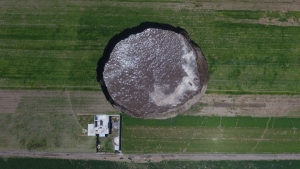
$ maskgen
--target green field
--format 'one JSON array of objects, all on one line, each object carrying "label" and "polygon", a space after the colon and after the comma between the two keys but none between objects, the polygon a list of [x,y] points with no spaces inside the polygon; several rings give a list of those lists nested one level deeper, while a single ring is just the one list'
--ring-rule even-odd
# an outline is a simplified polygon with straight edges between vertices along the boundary
[{"label": "green field", "polygon": [[[78,1],[64,0],[17,1],[1,0],[0,5],[0,89],[12,89],[16,91],[20,89],[37,89],[37,93],[43,90],[51,93],[62,92],[59,96],[46,93],[47,97],[34,96],[17,99],[11,96],[11,102],[17,101],[14,111],[6,112],[0,107],[0,149],[10,149],[55,152],[95,152],[95,138],[82,136],[82,131],[93,118],[91,114],[104,113],[116,113],[105,108],[106,102],[82,94],[89,91],[100,92],[100,87],[96,80],[97,63],[110,39],[125,29],[138,25],[143,22],[159,22],[181,27],[188,31],[190,36],[201,48],[208,61],[210,77],[207,93],[218,94],[277,94],[300,95],[300,33],[299,29],[300,11],[224,10],[202,9],[202,1],[166,0],[154,0],[150,2],[144,0],[112,1],[76,0]],[[300,118],[278,117],[226,117],[180,116],[164,120],[149,120],[133,118],[123,115],[122,146],[122,153],[299,153],[300,130]],[[198,162],[184,161],[165,161],[145,164],[93,161],[16,158],[0,159],[0,169],[23,168],[160,168],[174,168],[178,166],[184,168],[297,168],[300,161],[202,161]],[[76,95],[68,94],[71,90],[82,92]],[[256,0],[245,0],[246,3],[260,3]],[[99,103],[99,109],[94,107],[95,103]],[[215,0],[220,3],[224,0]]]},{"label": "green field", "polygon": [[184,8],[176,9],[169,7],[175,4],[184,5],[183,1],[176,1],[167,5],[162,1],[158,1],[146,3],[135,2],[79,1],[41,1],[37,2],[25,1],[14,3],[4,0],[0,12],[0,88],[7,89],[56,89],[79,90],[99,90],[99,86],[96,80],[96,73],[97,61],[101,56],[106,45],[111,37],[127,28],[135,26],[146,21],[166,23],[186,29],[192,38],[202,49],[208,61],[211,78],[208,87],[208,93],[223,93],[296,94],[300,93],[299,57],[300,41],[299,26],[270,25],[258,24],[259,18],[277,19],[279,23],[287,23],[287,20],[293,18],[297,23],[300,16],[300,12],[296,11],[282,12],[235,10],[198,10],[196,0],[194,8]]},{"label": "green field", "polygon": [[29,113],[25,113],[21,114],[16,114],[12,115],[8,114],[2,114],[0,120],[0,135],[1,133],[0,142],[0,149],[15,149],[47,151],[66,152],[66,151],[71,152],[95,152],[95,138],[91,137],[86,137],[81,136],[82,128],[76,123],[76,119],[73,118],[72,114],[58,114],[52,113],[46,114],[42,113],[33,115]]},{"label": "green field", "polygon": [[[87,125],[93,122],[94,117],[90,114],[107,113],[117,114],[109,111],[113,108],[106,108],[103,106],[109,106],[106,102],[102,103],[105,99],[103,95],[98,91],[44,91],[14,91],[11,92],[7,91],[6,92],[0,91],[0,145],[0,149],[17,149],[59,152],[95,152],[95,137],[87,137],[87,133],[83,133],[83,129],[87,129]],[[9,104],[6,108],[5,104],[1,104],[2,100],[1,99],[7,99],[6,104]]]},{"label": "green field", "polygon": [[19,168],[21,165],[23,169],[41,168],[48,169],[85,169],[89,168],[108,169],[130,169],[134,168],[139,169],[162,169],[160,168],[169,169],[179,168],[196,169],[202,168],[211,169],[215,169],[219,168],[226,169],[238,169],[242,168],[245,169],[264,168],[281,169],[292,168],[296,168],[300,165],[300,161],[289,160],[275,161],[164,161],[152,163],[134,163],[102,161],[88,160],[90,161],[80,160],[68,160],[56,159],[34,158],[7,158],[9,159],[0,158],[0,163],[1,169],[12,169]]},{"label": "green field", "polygon": [[298,131],[300,127],[300,118],[273,117],[267,118],[241,117],[224,117],[186,116],[180,115],[176,117],[164,120],[152,120],[138,119],[127,116],[123,116],[123,129],[122,136],[123,152],[128,153],[194,153],[198,152],[211,153],[296,153],[300,152],[298,144],[300,140],[300,135]]},{"label": "green field", "polygon": [[[134,153],[296,153],[300,152],[299,142],[300,138],[299,130],[300,126],[300,118],[274,117],[269,118],[241,117],[218,117],[196,116],[188,116],[180,115],[174,118],[163,120],[151,120],[139,119],[123,115],[122,136],[122,151],[127,154]],[[17,113],[11,114],[2,114],[0,120],[0,134],[6,137],[0,137],[0,149],[28,149],[34,151],[65,152],[95,152],[95,137],[91,137],[83,136],[82,128],[87,128],[87,124],[92,123],[93,119],[93,115],[75,116],[69,113],[63,114],[59,112],[37,113],[32,113],[25,111],[22,113],[18,111],[23,110],[18,108]],[[104,149],[110,150],[109,146]]]}]

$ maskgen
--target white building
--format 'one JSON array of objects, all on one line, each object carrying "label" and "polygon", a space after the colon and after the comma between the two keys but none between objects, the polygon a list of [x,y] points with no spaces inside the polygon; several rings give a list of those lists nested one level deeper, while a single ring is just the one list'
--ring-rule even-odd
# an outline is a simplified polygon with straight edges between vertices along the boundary
[{"label": "white building", "polygon": [[[121,153],[121,137],[120,133],[121,127],[121,119],[120,115],[96,115],[94,118],[94,124],[88,124],[88,136],[92,136],[107,137],[110,133],[111,135],[111,131],[116,132],[118,132],[118,136],[114,137],[112,142],[114,147],[115,152]],[[99,148],[100,150],[100,145],[97,145],[97,153]]]},{"label": "white building", "polygon": [[94,118],[94,124],[88,124],[88,136],[96,136],[97,133],[99,136],[100,137],[105,137],[109,134],[110,134],[111,125],[110,120],[110,116],[108,115],[96,115]]}]

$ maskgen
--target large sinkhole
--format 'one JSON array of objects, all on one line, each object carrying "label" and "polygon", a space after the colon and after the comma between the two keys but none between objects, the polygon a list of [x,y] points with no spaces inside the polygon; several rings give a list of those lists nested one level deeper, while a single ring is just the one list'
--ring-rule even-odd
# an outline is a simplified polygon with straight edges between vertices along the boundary
[{"label": "large sinkhole", "polygon": [[117,109],[127,114],[138,117],[144,117],[155,118],[180,113],[199,101],[206,88],[209,77],[206,60],[199,46],[191,40],[187,33],[184,29],[165,24],[147,22],[135,27],[127,29],[116,35],[110,40],[105,49],[103,55],[98,61],[97,78],[108,101]]}]

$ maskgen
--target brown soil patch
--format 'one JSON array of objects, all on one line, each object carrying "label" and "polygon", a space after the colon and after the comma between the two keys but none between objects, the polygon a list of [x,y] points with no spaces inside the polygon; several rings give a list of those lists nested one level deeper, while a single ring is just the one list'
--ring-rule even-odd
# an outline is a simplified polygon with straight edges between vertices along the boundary
[{"label": "brown soil patch", "polygon": [[[71,103],[71,107],[70,105],[66,91],[34,91],[12,90],[0,90],[0,113],[30,112],[37,113],[65,113],[72,114],[72,110],[77,115],[92,115],[111,112],[117,112],[106,99],[101,91],[68,91]],[[193,107],[196,110],[183,112],[184,114],[195,115],[205,115],[210,116],[214,115],[219,116],[259,116],[263,117],[276,116],[285,116],[300,117],[300,96],[274,95],[225,95],[207,94],[202,96],[203,92],[199,97],[203,97],[198,105]],[[168,118],[176,116],[176,114],[182,112],[179,109],[177,113],[168,113],[155,117],[150,118]],[[189,103],[193,106],[194,102]]]},{"label": "brown soil patch", "polygon": [[8,91],[6,91],[0,90],[0,114],[3,113],[14,113],[16,110],[18,106],[21,96],[19,93],[11,93]]},{"label": "brown soil patch", "polygon": [[279,19],[277,18],[272,19],[266,18],[261,18],[255,23],[259,24],[270,25],[285,26],[300,26],[300,22],[294,20],[294,18],[288,18],[286,22],[279,21]]},{"label": "brown soil patch", "polygon": [[[298,21],[297,19],[291,18],[286,18],[286,21],[281,21],[279,20],[284,18],[269,18],[265,17],[257,20],[245,19],[230,19],[231,24],[232,23],[236,23],[253,24],[259,24],[268,25],[285,26],[300,26],[300,20]],[[216,18],[216,21],[224,21],[224,19],[220,18]]]},{"label": "brown soil patch", "polygon": [[146,5],[148,7],[152,7],[156,9],[163,9],[168,8],[177,11],[185,9],[194,10],[250,10],[273,11],[279,11],[283,12],[290,11],[300,11],[300,2],[293,2],[292,0],[288,1],[271,1],[263,0],[258,2],[232,1],[228,1],[200,2],[191,0],[189,1],[185,1],[182,3],[172,3],[168,2],[156,3],[143,2],[139,3],[131,2],[118,2],[116,3],[106,2],[110,4],[107,5],[120,6],[124,6],[129,7],[140,8]]},{"label": "brown soil patch", "polygon": [[22,95],[21,94],[17,92],[13,92],[4,90],[0,90],[0,113],[13,113],[15,112],[20,101]]},{"label": "brown soil patch", "polygon": [[0,113],[16,113],[14,112],[24,113],[28,112],[33,113],[51,113],[70,114],[74,113],[78,115],[82,115],[105,113],[109,112],[116,111],[106,100],[102,92],[100,91],[42,91],[32,90],[28,91],[24,90],[0,90]]},{"label": "brown soil patch", "polygon": [[257,108],[266,107],[266,104],[264,103],[238,103],[240,104],[232,103],[216,102],[215,101],[213,106],[216,107],[224,107],[228,108],[233,107],[245,108],[248,107]]},{"label": "brown soil patch", "polygon": [[117,110],[113,108],[109,102],[106,99],[102,91],[70,91],[70,97],[73,108],[74,113],[78,115],[92,115],[105,113],[110,112],[116,112]]},{"label": "brown soil patch", "polygon": [[259,3],[255,2],[245,2],[229,1],[225,1],[223,2],[201,2],[201,5],[198,7],[201,9],[206,9],[225,10],[250,10],[277,11],[299,11],[300,9],[300,3],[298,2],[289,3],[281,1],[271,1],[273,2],[267,1],[259,1]]},{"label": "brown soil patch", "polygon": [[[200,104],[198,107],[198,111],[193,115],[207,115],[212,116],[210,115],[225,116],[258,116],[262,117],[277,116],[285,116],[300,117],[300,96],[275,95],[219,95],[211,94],[209,95],[205,95],[202,99]],[[187,114],[193,114],[192,112]]]}]

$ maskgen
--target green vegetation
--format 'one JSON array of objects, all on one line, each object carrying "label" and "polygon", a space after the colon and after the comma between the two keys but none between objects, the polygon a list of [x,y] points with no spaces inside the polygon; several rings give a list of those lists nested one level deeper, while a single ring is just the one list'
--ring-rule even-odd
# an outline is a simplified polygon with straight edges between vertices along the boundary
[{"label": "green vegetation", "polygon": [[[38,139],[40,140],[34,139],[30,140],[27,144],[27,146],[26,144],[28,150],[37,149],[45,149],[47,146],[47,142],[46,138],[42,138],[44,139]],[[21,140],[22,144],[20,145],[24,145],[24,144],[26,141],[24,138]],[[59,147],[59,144],[56,145]]]},{"label": "green vegetation", "polygon": [[[122,151],[125,153],[153,153],[157,152],[172,153],[194,153],[192,152],[226,153],[298,153],[300,150],[297,145],[300,138],[298,131],[300,127],[300,118],[276,117],[269,118],[239,117],[220,117],[188,116],[180,115],[174,118],[162,120],[133,118],[129,116],[123,115],[122,139],[123,137]],[[81,129],[87,129],[87,124],[93,122],[94,114],[99,113],[106,113],[111,114],[112,112],[105,110],[105,104],[101,102],[98,95],[88,91],[83,92],[75,91],[64,92],[62,91],[48,91],[24,92],[16,93],[22,95],[19,102],[15,102],[12,106],[17,108],[6,113],[4,109],[1,113],[0,124],[0,135],[5,136],[0,138],[0,149],[27,149],[39,151],[86,152],[95,152],[95,138],[86,136]],[[113,138],[112,136],[110,140],[106,138],[101,140],[101,151],[112,152],[111,142]],[[193,107],[188,111],[197,111],[202,107],[209,106],[203,103]],[[11,102],[18,100],[12,98]],[[70,104],[68,101],[68,95],[70,98]],[[10,95],[16,95],[15,92]],[[98,105],[101,109],[97,109]]]},{"label": "green vegetation", "polygon": [[112,142],[111,137],[108,137],[106,140],[105,145],[103,151],[108,152],[112,152],[113,154],[114,151]]},{"label": "green vegetation", "polygon": [[215,153],[298,153],[300,149],[296,146],[300,138],[299,132],[297,131],[300,127],[300,118],[275,117],[265,118],[243,117],[217,117],[195,116],[184,116],[180,115],[174,118],[164,120],[144,119],[139,119],[123,115],[123,130],[122,134],[123,142],[123,152],[128,153],[192,153],[196,152]]},{"label": "green vegetation", "polygon": [[49,169],[84,169],[88,168],[109,169],[129,169],[133,168],[154,169],[162,169],[160,168],[169,169],[180,168],[197,169],[201,168],[212,169],[220,168],[225,169],[237,169],[244,168],[242,169],[264,168],[281,169],[292,168],[296,168],[300,165],[300,161],[289,160],[273,161],[166,161],[146,163],[130,163],[105,161],[93,160],[85,161],[87,160],[70,160],[56,159],[34,158],[17,158],[9,158],[8,159],[0,158],[0,163],[1,169],[13,169],[22,167],[22,169],[40,168]]},{"label": "green vegetation", "polygon": [[77,116],[77,121],[78,119],[79,124],[85,128],[86,128],[87,125],[93,123],[94,121],[94,116],[90,115],[80,115],[82,116]]},{"label": "green vegetation", "polygon": [[1,93],[1,97],[6,99],[4,103],[8,104],[7,108],[1,106],[6,104],[1,103],[0,118],[0,149],[25,149],[45,151],[91,152],[95,152],[95,137],[87,137],[87,135],[83,129],[87,130],[88,124],[93,123],[94,115],[100,113],[116,114],[116,112],[112,112],[112,108],[107,107],[109,104],[105,101],[105,97],[98,91],[44,91],[18,91],[5,91]]},{"label": "green vegetation", "polygon": [[76,123],[76,119],[71,114],[43,113],[35,114],[25,113],[20,114],[16,114],[12,115],[8,114],[1,114],[0,122],[1,122],[0,126],[1,128],[0,132],[2,136],[0,139],[0,149],[22,149],[50,151],[63,151],[90,152],[94,152],[94,138],[90,137],[82,136],[82,130],[80,126]]},{"label": "green vegetation", "polygon": [[[41,1],[37,4],[31,3],[13,3],[9,1],[2,2],[3,7],[0,12],[1,23],[0,28],[0,88],[7,89],[55,89],[78,90],[99,90],[95,70],[97,66],[97,62],[110,38],[126,28],[132,27],[146,21],[166,23],[182,27],[188,31],[191,37],[202,49],[208,61],[211,78],[208,88],[208,93],[255,94],[300,94],[299,83],[300,79],[299,70],[299,52],[300,46],[299,42],[300,34],[297,26],[282,26],[257,24],[258,19],[263,18],[276,19],[280,22],[286,22],[291,18],[297,21],[300,16],[300,12],[293,11],[284,13],[277,11],[272,12],[239,10],[235,11],[225,11],[203,10],[183,8],[177,9],[169,8],[164,1],[147,2],[146,5],[131,0],[126,2],[66,1],[61,2],[51,1]],[[182,0],[175,0],[174,4],[182,3]]]},{"label": "green vegetation", "polygon": [[226,18],[230,18],[228,17],[235,19],[252,19],[257,20],[264,17],[265,13],[264,11],[246,11],[240,10],[234,11],[218,10],[220,11],[216,11],[216,15],[214,16],[224,18],[224,17]]},{"label": "green vegetation", "polygon": [[[97,62],[110,38],[127,28],[136,26],[145,21],[160,22],[182,27],[188,31],[192,40],[199,44],[209,63],[209,71],[211,76],[208,87],[208,93],[233,94],[300,94],[300,56],[300,35],[299,26],[287,25],[290,19],[298,22],[300,15],[299,11],[282,12],[254,11],[239,10],[229,11],[202,10],[182,7],[173,9],[172,3],[176,4],[185,3],[181,0],[175,0],[171,3],[166,5],[165,0],[156,0],[149,2],[139,3],[135,0],[125,2],[117,1],[50,1],[42,0],[37,2],[23,1],[18,2],[5,0],[1,2],[0,19],[0,89],[50,89],[69,90],[101,90],[96,80],[96,72]],[[300,122],[298,118],[285,118],[219,117],[204,117],[182,116],[165,120],[144,120],[124,116],[123,125],[123,149],[124,153],[187,152],[227,153],[299,153],[300,149],[298,145],[300,137],[298,133]],[[93,137],[82,137],[82,129],[91,120],[90,116],[76,116],[80,113],[99,113],[100,111],[91,105],[99,100],[90,100],[82,95],[74,97],[62,92],[62,96],[48,97],[22,96],[14,112],[1,112],[0,125],[0,139],[0,147],[4,149],[27,149],[47,151],[94,151],[95,142]],[[12,161],[10,165],[21,164],[23,159],[9,158],[8,161],[1,160],[1,167]],[[261,18],[277,21],[272,25],[261,22]],[[49,162],[50,158],[33,165],[54,166],[45,164]],[[122,163],[115,163],[103,162],[103,165],[111,165],[117,168]],[[177,163],[163,161],[158,168]],[[188,162],[183,165],[196,165],[198,162]],[[278,161],[273,163],[280,165],[286,162]],[[192,107],[190,111],[197,111],[198,107]],[[69,165],[68,160],[60,162]],[[152,167],[152,163],[143,165]],[[200,7],[201,2],[194,5]],[[21,160],[20,164],[13,160]],[[104,112],[112,111],[106,108]],[[223,162],[227,164],[232,162]]]}]

